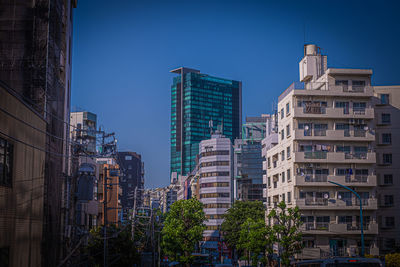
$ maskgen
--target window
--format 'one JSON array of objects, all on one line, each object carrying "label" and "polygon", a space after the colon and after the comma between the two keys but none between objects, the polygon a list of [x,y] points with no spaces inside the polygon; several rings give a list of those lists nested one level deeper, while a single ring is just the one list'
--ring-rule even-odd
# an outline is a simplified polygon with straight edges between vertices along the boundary
[{"label": "window", "polygon": [[290,181],[291,181],[291,171],[289,168],[287,171],[287,180]]},{"label": "window", "polygon": [[286,127],[286,134],[288,138],[290,135],[290,125],[289,123]]},{"label": "window", "polygon": [[281,111],[281,119],[285,118],[284,117],[284,108],[282,108]]},{"label": "window", "polygon": [[285,202],[286,202],[285,199],[285,194],[282,194],[282,201]]},{"label": "window", "polygon": [[387,185],[392,185],[393,183],[393,175],[391,174],[384,174],[384,184]]},{"label": "window", "polygon": [[365,81],[353,80],[352,83],[353,86],[365,86]]},{"label": "window", "polygon": [[393,228],[395,225],[395,217],[385,217],[385,226],[388,227]]},{"label": "window", "polygon": [[268,184],[268,188],[269,187],[271,186],[271,179],[272,178],[268,177],[268,182],[267,180]]},{"label": "window", "polygon": [[290,113],[290,103],[289,101],[286,105],[286,114],[289,115]]},{"label": "window", "polygon": [[284,161],[285,159],[285,152],[283,149],[281,152],[281,161]]},{"label": "window", "polygon": [[285,181],[285,172],[282,172],[281,177],[282,175],[282,183],[286,182]]},{"label": "window", "polygon": [[381,104],[389,104],[389,94],[381,94],[380,97]]},{"label": "window", "polygon": [[382,133],[382,144],[391,144],[391,133]]},{"label": "window", "polygon": [[392,164],[392,154],[383,154],[383,164]]},{"label": "window", "polygon": [[291,156],[291,151],[290,147],[291,146],[287,147],[287,158],[288,160]]},{"label": "window", "polygon": [[126,155],[125,158],[126,161],[131,160],[132,160],[132,156],[128,155]]},{"label": "window", "polygon": [[394,204],[394,196],[392,195],[384,195],[384,205],[387,206],[393,206]]},{"label": "window", "polygon": [[386,113],[382,113],[381,116],[381,123],[386,124],[390,124],[391,122],[391,118],[390,114]]},{"label": "window", "polygon": [[0,139],[0,186],[6,186],[11,187],[12,185],[12,176],[13,156],[13,145],[6,140],[1,138]]},{"label": "window", "polygon": [[281,140],[284,140],[284,129],[282,129],[281,134]]},{"label": "window", "polygon": [[287,202],[290,203],[291,203],[291,192],[287,192]]},{"label": "window", "polygon": [[335,85],[338,86],[346,86],[347,88],[348,84],[348,81],[346,80],[335,80]]}]

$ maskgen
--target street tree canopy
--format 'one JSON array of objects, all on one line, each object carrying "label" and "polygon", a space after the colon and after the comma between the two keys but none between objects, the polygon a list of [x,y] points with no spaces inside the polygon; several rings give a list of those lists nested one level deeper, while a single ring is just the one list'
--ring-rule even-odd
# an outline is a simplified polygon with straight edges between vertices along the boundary
[{"label": "street tree canopy", "polygon": [[224,215],[224,221],[221,226],[221,230],[223,234],[223,237],[228,246],[232,249],[238,250],[240,256],[242,250],[243,251],[242,247],[240,248],[236,245],[238,245],[240,241],[240,235],[242,227],[246,220],[250,219],[254,222],[265,222],[265,212],[263,203],[259,201],[236,201],[231,208],[230,207]]},{"label": "street tree canopy", "polygon": [[193,259],[192,254],[195,250],[197,244],[201,241],[203,232],[206,227],[204,223],[206,219],[203,209],[203,204],[196,199],[190,199],[188,200],[181,200],[174,202],[171,206],[170,210],[167,214],[164,222],[164,226],[162,230],[162,246],[165,254],[169,256],[172,259],[177,260],[189,266]]},{"label": "street tree canopy", "polygon": [[285,202],[281,201],[278,206],[269,212],[268,217],[272,225],[268,227],[271,229],[267,231],[269,234],[268,238],[268,242],[278,244],[279,255],[283,266],[289,266],[291,258],[296,254],[301,252],[302,248],[302,234],[300,230],[300,226],[302,225],[300,212],[298,207],[292,208],[287,208]]}]

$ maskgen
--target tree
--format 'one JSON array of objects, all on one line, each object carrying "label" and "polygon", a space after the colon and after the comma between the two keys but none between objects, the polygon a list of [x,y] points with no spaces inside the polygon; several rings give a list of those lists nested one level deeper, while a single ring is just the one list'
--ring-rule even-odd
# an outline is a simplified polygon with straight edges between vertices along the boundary
[{"label": "tree", "polygon": [[263,221],[265,220],[265,212],[263,203],[259,201],[236,201],[231,208],[230,207],[224,215],[224,221],[221,226],[221,230],[224,239],[228,246],[232,249],[237,250],[239,258],[242,254],[243,250],[242,248],[238,248],[237,244],[239,244],[240,234],[242,227],[244,223],[247,219],[251,219],[256,222]]},{"label": "tree", "polygon": [[[112,263],[116,266],[131,266],[136,263],[136,264],[140,264],[140,255],[131,238],[131,234],[129,225],[123,226],[120,228],[112,225],[107,227],[108,255],[108,262]],[[86,249],[90,261],[96,266],[103,266],[103,246],[104,242],[103,235],[103,225],[102,227],[98,227],[91,230],[89,239],[88,244],[85,249]]]},{"label": "tree", "polygon": [[[241,225],[241,229],[239,235],[239,241],[237,245],[238,248],[245,251],[248,263],[250,266],[250,258],[253,265],[257,265],[259,256],[262,255],[263,259],[265,259],[264,254],[265,256],[266,246],[268,245],[267,234],[268,236],[267,230],[264,219],[255,220],[251,218],[247,218],[245,222]],[[260,260],[263,262],[265,260]]]},{"label": "tree", "polygon": [[172,204],[169,212],[168,212],[164,222],[164,226],[162,230],[162,245],[165,254],[174,259],[186,264],[186,266],[190,266],[190,264],[193,260],[192,254],[194,251],[198,243],[202,238],[202,234],[206,227],[204,223],[206,219],[203,209],[203,204],[196,199],[190,199],[188,200],[179,200]]},{"label": "tree", "polygon": [[268,216],[268,217],[272,222],[273,226],[269,226],[269,233],[268,238],[269,242],[273,243],[278,244],[279,254],[281,261],[284,266],[289,266],[291,257],[293,257],[296,253],[300,253],[302,248],[302,234],[299,229],[302,224],[301,220],[301,216],[298,207],[292,208],[287,208],[285,202],[283,201],[278,204],[277,209],[272,209]]},{"label": "tree", "polygon": [[387,267],[391,267],[400,266],[400,253],[395,253],[391,254],[386,254],[385,257],[385,263]]}]

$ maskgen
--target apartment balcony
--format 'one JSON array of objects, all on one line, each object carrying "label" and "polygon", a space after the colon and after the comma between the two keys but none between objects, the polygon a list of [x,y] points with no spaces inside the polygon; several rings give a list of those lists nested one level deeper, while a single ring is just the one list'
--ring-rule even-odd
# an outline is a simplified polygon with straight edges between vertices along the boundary
[{"label": "apartment balcony", "polygon": [[[354,234],[358,235],[361,234],[361,229],[360,225],[343,224],[331,223],[321,223],[310,222],[304,223],[301,227],[301,231],[306,234],[334,234],[332,235],[341,234]],[[369,234],[378,235],[378,223],[369,223],[364,225],[364,234]]]},{"label": "apartment balcony", "polygon": [[[349,224],[338,224],[334,223],[336,224],[330,224],[329,231],[338,234],[354,234],[358,235],[361,234],[361,229],[360,224],[355,225]],[[364,234],[370,234],[377,235],[378,233],[378,224],[374,222],[370,222],[372,223],[364,224],[363,228]]]},{"label": "apartment balcony", "polygon": [[[304,210],[324,210],[328,209],[333,210],[337,209],[342,210],[359,210],[359,200],[353,199],[347,200],[333,199],[317,198],[312,199],[295,199],[295,205]],[[377,199],[363,199],[363,210],[377,210]]]},{"label": "apartment balcony", "polygon": [[327,181],[334,182],[348,186],[365,187],[375,187],[377,184],[377,179],[376,175],[350,175],[346,176],[324,175],[295,175],[295,185],[298,186],[328,186],[332,187],[333,185]]},{"label": "apartment balcony", "polygon": [[322,84],[314,83],[312,87],[305,90],[295,90],[295,95],[316,96],[344,96],[353,97],[351,96],[358,97],[373,97],[373,88],[370,86],[342,86],[328,85],[328,91],[326,84],[320,85]]},{"label": "apartment balcony", "polygon": [[351,163],[376,164],[376,154],[373,152],[357,153],[337,152],[317,151],[312,152],[294,152],[293,155],[294,157],[292,161],[302,163],[300,162],[309,163]]},{"label": "apartment balcony", "polygon": [[295,131],[294,140],[327,140],[350,141],[375,141],[375,133],[371,131],[357,130],[352,131],[348,130],[303,130],[297,129]]},{"label": "apartment balcony", "polygon": [[350,108],[348,109],[338,108],[322,107],[314,106],[312,107],[298,107],[294,108],[294,118],[330,118],[353,119],[374,119],[374,108]]}]

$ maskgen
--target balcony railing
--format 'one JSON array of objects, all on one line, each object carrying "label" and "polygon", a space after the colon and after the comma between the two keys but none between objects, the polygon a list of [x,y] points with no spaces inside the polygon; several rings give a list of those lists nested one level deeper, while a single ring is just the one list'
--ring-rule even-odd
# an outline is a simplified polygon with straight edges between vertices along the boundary
[{"label": "balcony railing", "polygon": [[357,129],[359,130],[354,130],[354,137],[366,137],[366,131],[364,130]]},{"label": "balcony railing", "polygon": [[304,158],[307,159],[326,159],[327,157],[327,152],[325,151],[316,151],[312,152],[304,152]]},{"label": "balcony railing", "polygon": [[303,109],[303,113],[308,114],[326,114],[326,109],[325,107],[311,106],[305,106]]},{"label": "balcony railing", "polygon": [[305,182],[327,182],[327,179],[328,175],[316,175],[312,176],[305,176]]},{"label": "balcony railing", "polygon": [[358,115],[365,115],[365,108],[363,108],[353,107],[353,114]]},{"label": "balcony railing", "polygon": [[346,176],[345,178],[345,182],[348,183],[367,183],[368,181],[368,175],[357,175],[353,176]]},{"label": "balcony railing", "polygon": [[[355,225],[349,224],[347,224],[347,230],[350,231],[360,231],[361,229],[361,225],[359,224]],[[363,224],[363,229],[364,231],[369,230],[369,224]]]},{"label": "balcony railing", "polygon": [[353,153],[347,152],[345,154],[345,159],[367,159],[367,152],[357,152]]},{"label": "balcony railing", "polygon": [[305,205],[310,206],[327,206],[328,204],[328,200],[323,198],[319,198],[315,199],[305,199]]},{"label": "balcony railing", "polygon": [[326,129],[314,129],[314,136],[326,136]]}]

